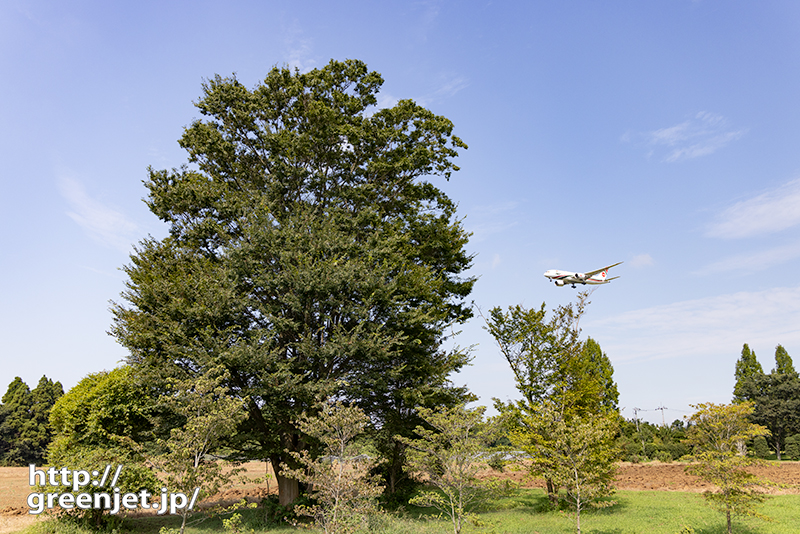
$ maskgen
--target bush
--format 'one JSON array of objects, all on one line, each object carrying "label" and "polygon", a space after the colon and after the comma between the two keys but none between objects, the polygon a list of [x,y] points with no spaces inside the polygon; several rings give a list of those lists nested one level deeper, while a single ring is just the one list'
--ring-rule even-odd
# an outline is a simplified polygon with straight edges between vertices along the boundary
[{"label": "bush", "polygon": [[770,455],[770,450],[766,440],[764,436],[758,436],[753,439],[753,454],[756,458],[767,459]]},{"label": "bush", "polygon": [[785,439],[785,455],[788,459],[795,460],[800,460],[800,434],[796,434]]},{"label": "bush", "polygon": [[656,459],[661,462],[664,463],[671,463],[673,459],[672,454],[665,450],[661,450],[663,451],[659,451],[656,455]]}]

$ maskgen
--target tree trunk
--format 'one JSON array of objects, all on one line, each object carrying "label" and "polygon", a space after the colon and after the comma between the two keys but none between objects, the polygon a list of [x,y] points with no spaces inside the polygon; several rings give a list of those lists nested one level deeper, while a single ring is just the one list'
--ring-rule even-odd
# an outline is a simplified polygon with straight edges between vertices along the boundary
[{"label": "tree trunk", "polygon": [[546,478],[546,488],[548,497],[552,506],[557,508],[558,504],[558,498],[557,491],[552,481],[550,478]]},{"label": "tree trunk", "polygon": [[270,460],[277,483],[278,489],[279,504],[282,506],[287,506],[293,503],[298,498],[300,493],[299,482],[290,478],[283,476],[281,467],[282,463],[282,459],[279,455],[270,459]]},{"label": "tree trunk", "polygon": [[279,499],[279,504],[282,506],[287,506],[293,503],[299,496],[299,484],[297,480],[285,477],[281,474],[276,473],[276,478],[278,487]]},{"label": "tree trunk", "polygon": [[729,507],[726,511],[727,521],[727,534],[732,534],[731,513],[730,509]]}]

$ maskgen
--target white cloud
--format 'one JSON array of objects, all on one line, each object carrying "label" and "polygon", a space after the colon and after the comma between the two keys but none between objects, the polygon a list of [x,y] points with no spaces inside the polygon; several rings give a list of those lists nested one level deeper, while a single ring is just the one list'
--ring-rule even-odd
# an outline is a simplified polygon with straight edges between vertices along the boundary
[{"label": "white cloud", "polygon": [[[647,155],[651,155],[663,148],[667,148],[667,154],[663,157],[663,161],[673,162],[695,158],[711,154],[740,138],[746,133],[748,129],[729,129],[725,117],[704,111],[685,121],[676,125],[659,129],[642,134],[647,143],[651,148]],[[621,138],[625,143],[631,139],[630,133],[625,133]]]},{"label": "white cloud", "polygon": [[71,178],[61,176],[58,181],[58,186],[62,195],[68,202],[70,210],[65,213],[75,222],[94,240],[105,245],[129,253],[132,244],[141,237],[138,225],[127,218],[122,212],[112,208],[89,196],[81,183]]},{"label": "white cloud", "polygon": [[499,266],[502,262],[501,258],[499,254],[494,254],[491,265],[491,268],[494,269]]},{"label": "white cloud", "polygon": [[725,354],[738,355],[743,343],[764,346],[774,346],[779,343],[789,346],[800,346],[800,287],[787,287],[755,292],[743,292],[681,302],[626,312],[617,316],[595,321],[587,320],[583,329],[598,340],[614,361],[640,361],[664,359],[705,359]]},{"label": "white cloud", "polygon": [[780,187],[744,201],[739,202],[727,208],[717,215],[715,222],[710,225],[706,233],[707,236],[728,239],[752,237],[758,235],[777,232],[791,227],[800,224],[800,179],[795,179]]},{"label": "white cloud", "polygon": [[651,266],[656,263],[650,255],[645,253],[634,256],[630,262],[629,262],[631,266],[637,268]]},{"label": "white cloud", "polygon": [[440,78],[439,85],[433,94],[437,97],[451,97],[469,85],[469,81],[466,77],[454,74],[443,74]]},{"label": "white cloud", "polygon": [[800,257],[800,242],[796,242],[788,245],[773,248],[752,253],[735,255],[713,263],[706,266],[694,272],[695,275],[711,275],[734,271],[739,271],[751,273],[761,271],[776,265],[784,263]]},{"label": "white cloud", "polygon": [[289,67],[293,70],[297,69],[302,73],[308,72],[316,66],[316,62],[311,56],[313,45],[313,40],[305,36],[296,20],[293,23],[283,28],[283,54]]}]

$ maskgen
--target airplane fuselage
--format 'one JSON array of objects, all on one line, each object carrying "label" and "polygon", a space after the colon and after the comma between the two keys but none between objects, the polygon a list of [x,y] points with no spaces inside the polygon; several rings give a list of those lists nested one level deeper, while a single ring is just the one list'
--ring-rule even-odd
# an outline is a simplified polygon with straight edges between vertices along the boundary
[{"label": "airplane fuselage", "polygon": [[618,277],[608,278],[608,271],[610,268],[620,264],[621,262],[598,270],[585,273],[565,271],[553,269],[546,271],[543,275],[558,286],[570,285],[574,288],[576,284],[588,285],[598,285],[607,283]]},{"label": "airplane fuselage", "polygon": [[601,278],[598,274],[593,277],[582,277],[582,273],[577,273],[558,270],[549,270],[544,273],[544,276],[550,279],[560,286],[568,284],[585,284],[595,285],[608,283],[605,279],[605,277]]}]

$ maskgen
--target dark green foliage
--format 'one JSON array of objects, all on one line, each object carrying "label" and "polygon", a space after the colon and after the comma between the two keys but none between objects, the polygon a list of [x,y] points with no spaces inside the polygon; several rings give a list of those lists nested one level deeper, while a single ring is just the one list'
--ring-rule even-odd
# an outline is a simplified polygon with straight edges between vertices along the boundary
[{"label": "dark green foliage", "polygon": [[763,459],[767,459],[770,454],[770,450],[766,438],[763,436],[759,436],[754,438],[752,447],[753,455],[757,458]]},{"label": "dark green foliage", "polygon": [[[359,61],[347,60],[305,73],[276,68],[251,92],[233,78],[216,77],[203,86],[204,94],[196,105],[204,116],[186,129],[180,141],[194,167],[149,172],[147,203],[153,213],[171,226],[170,235],[161,241],[143,240],[125,271],[130,279],[123,304],[114,305],[114,336],[131,351],[129,362],[156,381],[169,375],[186,380],[220,364],[229,372],[229,391],[248,403],[248,417],[230,443],[243,457],[269,459],[274,466],[298,467],[292,455],[313,446],[295,422],[302,412],[312,412],[318,399],[331,395],[352,400],[370,416],[376,445],[385,459],[387,487],[391,492],[403,479],[405,448],[394,435],[408,435],[419,422],[415,406],[455,405],[466,392],[449,384],[448,376],[468,362],[467,353],[441,349],[447,330],[472,314],[463,302],[475,280],[460,277],[472,260],[464,249],[468,236],[455,216],[455,204],[424,177],[436,174],[448,178],[457,168],[451,161],[465,144],[452,133],[453,123],[405,99],[390,109],[374,110],[382,78]],[[283,476],[276,472],[282,505],[298,497],[297,483]]]},{"label": "dark green foliage", "polygon": [[742,398],[755,402],[755,408],[751,417],[753,422],[767,427],[771,433],[769,440],[778,460],[781,460],[781,451],[787,436],[800,432],[800,379],[789,373],[778,373],[774,372],[766,375],[756,375],[746,380],[741,384],[740,393]]},{"label": "dark green foliage", "polygon": [[31,391],[19,376],[13,380],[3,398],[0,407],[0,464],[21,466],[33,463],[38,465],[44,462],[47,447],[53,437],[49,421],[50,411],[58,398],[64,393],[60,382],[54,382],[43,375],[36,388]]},{"label": "dark green foliage", "polygon": [[787,459],[794,460],[800,460],[800,434],[794,434],[794,435],[787,437],[785,441],[785,455]]}]

